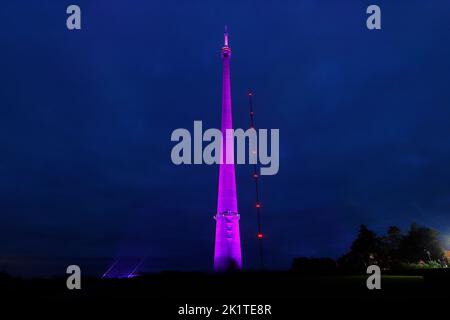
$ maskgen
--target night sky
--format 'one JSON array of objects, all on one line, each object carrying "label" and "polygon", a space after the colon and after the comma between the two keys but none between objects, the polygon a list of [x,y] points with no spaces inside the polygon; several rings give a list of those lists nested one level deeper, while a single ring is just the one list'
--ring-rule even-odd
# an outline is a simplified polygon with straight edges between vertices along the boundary
[{"label": "night sky", "polygon": [[[247,88],[255,91],[256,124],[259,128],[280,128],[280,170],[277,175],[262,177],[261,190],[266,262],[269,269],[287,269],[295,256],[338,257],[347,251],[361,223],[382,234],[391,224],[406,229],[413,222],[435,228],[445,235],[450,235],[450,1],[326,1],[306,0],[284,1],[103,1],[9,1],[0,4],[0,270],[23,275],[65,274],[65,265],[80,264],[85,273],[100,274],[114,261],[123,257],[145,258],[141,268],[148,271],[173,270],[212,270],[214,225],[217,198],[218,166],[174,166],[171,161],[171,132],[178,127],[193,130],[193,120],[202,120],[205,128],[220,126],[221,88],[221,50],[224,24],[228,24],[232,51],[232,95],[235,127],[248,128]],[[258,267],[252,166],[237,166],[237,182],[244,267]],[[82,9],[82,31],[66,30],[66,6],[77,3]],[[366,7],[375,3],[382,7],[382,31],[366,30]]]}]

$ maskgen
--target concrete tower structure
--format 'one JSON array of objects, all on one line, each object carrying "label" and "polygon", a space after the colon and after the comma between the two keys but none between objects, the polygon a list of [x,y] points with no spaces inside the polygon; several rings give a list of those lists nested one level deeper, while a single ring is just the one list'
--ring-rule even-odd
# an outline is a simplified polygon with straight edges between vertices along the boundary
[{"label": "concrete tower structure", "polygon": [[[223,66],[222,93],[222,111],[221,126],[222,136],[221,157],[222,161],[220,165],[219,178],[217,215],[215,215],[216,225],[214,261],[214,267],[215,271],[220,272],[243,268],[242,267],[241,246],[240,241],[239,220],[240,216],[238,213],[235,173],[235,168],[234,163],[227,164],[225,160],[227,159],[226,148],[226,129],[233,129],[232,122],[231,92],[230,75],[230,69],[231,49],[228,42],[228,33],[225,26],[224,41],[224,45],[221,51]],[[234,158],[234,150],[228,150],[233,154],[227,155]]]}]

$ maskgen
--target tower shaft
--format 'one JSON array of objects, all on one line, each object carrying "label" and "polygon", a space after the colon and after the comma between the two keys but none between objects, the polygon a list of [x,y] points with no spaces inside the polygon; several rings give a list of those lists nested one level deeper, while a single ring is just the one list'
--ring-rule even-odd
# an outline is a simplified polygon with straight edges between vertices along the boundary
[{"label": "tower shaft", "polygon": [[[230,68],[231,50],[228,44],[228,34],[225,30],[224,48],[223,46],[221,53],[223,64],[222,93],[222,119],[221,128],[222,134],[221,157],[221,162],[219,172],[218,200],[217,213],[215,217],[216,223],[215,245],[214,256],[214,269],[219,272],[242,268],[242,263],[239,224],[239,216],[238,212],[235,173],[235,168],[234,163],[226,163],[227,155],[227,136],[226,131],[233,128],[232,121],[231,87],[230,78]],[[230,148],[228,158],[234,158],[234,150]]]}]

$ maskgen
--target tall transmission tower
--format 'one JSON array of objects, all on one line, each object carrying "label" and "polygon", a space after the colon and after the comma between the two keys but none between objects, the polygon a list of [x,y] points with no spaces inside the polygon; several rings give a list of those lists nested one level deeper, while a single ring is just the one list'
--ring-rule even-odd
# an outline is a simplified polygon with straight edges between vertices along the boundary
[{"label": "tall transmission tower", "polygon": [[226,134],[227,130],[232,129],[232,112],[231,93],[230,70],[231,49],[229,45],[229,40],[227,28],[225,26],[224,39],[224,44],[221,50],[222,64],[223,68],[222,79],[222,108],[221,127],[223,140],[219,173],[218,199],[217,212],[215,216],[216,226],[214,257],[214,271],[221,272],[237,269],[238,270],[242,269],[242,261],[239,222],[240,218],[237,205],[237,197],[235,173],[235,165],[226,163],[227,155],[227,138]]}]

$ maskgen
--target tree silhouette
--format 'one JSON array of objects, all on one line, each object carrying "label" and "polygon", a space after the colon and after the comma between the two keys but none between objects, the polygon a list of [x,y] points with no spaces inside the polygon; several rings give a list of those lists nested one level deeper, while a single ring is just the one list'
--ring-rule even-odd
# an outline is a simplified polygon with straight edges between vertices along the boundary
[{"label": "tree silhouette", "polygon": [[400,259],[399,254],[399,250],[404,237],[399,227],[394,226],[390,226],[387,231],[387,235],[380,239],[382,247],[382,251],[383,261],[386,267],[390,267],[393,263],[397,263]]},{"label": "tree silhouette", "polygon": [[357,237],[354,241],[351,246],[350,252],[345,255],[338,260],[338,265],[343,268],[354,271],[365,271],[369,265],[376,264],[380,264],[383,256],[383,252],[381,242],[373,231],[369,230],[365,225],[361,225]]},{"label": "tree silhouette", "polygon": [[401,242],[399,249],[399,257],[404,261],[411,263],[435,261],[445,261],[445,254],[439,240],[439,233],[431,228],[419,227],[415,224],[412,224],[408,233]]},{"label": "tree silhouette", "polygon": [[449,262],[441,245],[439,239],[439,233],[431,228],[423,227],[419,227],[413,223],[408,233],[404,236],[398,227],[394,226],[389,227],[385,236],[377,237],[375,233],[367,228],[365,225],[361,225],[357,237],[352,244],[350,251],[338,260],[339,268],[350,271],[363,272],[370,264],[376,264],[382,268],[404,268],[411,264],[426,263],[439,266],[446,266]]}]

